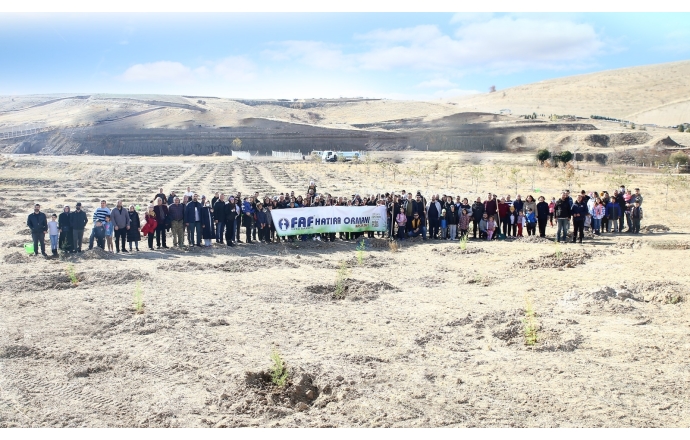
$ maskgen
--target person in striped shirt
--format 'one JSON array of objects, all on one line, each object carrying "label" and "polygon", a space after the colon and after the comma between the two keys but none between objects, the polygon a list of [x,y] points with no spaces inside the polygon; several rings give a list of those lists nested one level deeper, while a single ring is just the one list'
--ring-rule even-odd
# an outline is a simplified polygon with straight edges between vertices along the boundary
[{"label": "person in striped shirt", "polygon": [[100,200],[100,207],[96,209],[93,215],[93,221],[94,227],[92,230],[91,235],[89,241],[89,250],[93,249],[94,240],[95,236],[95,226],[97,222],[104,223],[106,216],[111,216],[111,210],[107,206],[106,200]]}]

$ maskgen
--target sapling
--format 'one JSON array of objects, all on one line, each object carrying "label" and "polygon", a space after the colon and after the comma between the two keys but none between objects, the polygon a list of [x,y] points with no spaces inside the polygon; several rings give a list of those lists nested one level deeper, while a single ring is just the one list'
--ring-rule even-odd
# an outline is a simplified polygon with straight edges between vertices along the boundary
[{"label": "sapling", "polygon": [[137,281],[135,289],[133,296],[133,303],[135,311],[138,315],[144,313],[143,292],[139,281]]},{"label": "sapling", "polygon": [[357,251],[356,258],[357,256],[358,265],[362,266],[363,265],[364,253],[365,249],[366,249],[364,240],[362,240],[358,245],[356,249]]},{"label": "sapling", "polygon": [[287,383],[289,375],[287,368],[283,360],[277,350],[274,349],[271,354],[271,359],[273,363],[270,373],[271,378],[271,382],[275,385],[279,387],[284,387]]},{"label": "sapling", "polygon": [[463,235],[462,235],[460,240],[459,241],[460,247],[462,251],[466,250],[467,246],[468,239],[468,235],[467,233]]},{"label": "sapling", "polygon": [[523,321],[524,325],[525,340],[525,344],[531,346],[535,345],[538,341],[537,328],[538,330],[538,324],[536,320],[536,316],[531,299],[526,297],[525,300],[526,305],[525,308],[525,317]]},{"label": "sapling", "polygon": [[347,279],[348,275],[348,269],[346,263],[342,261],[337,272],[335,287],[334,297],[337,299],[344,297],[345,291],[345,283]]},{"label": "sapling", "polygon": [[70,263],[67,267],[67,273],[72,284],[73,285],[77,286],[79,281],[75,271],[74,266]]}]

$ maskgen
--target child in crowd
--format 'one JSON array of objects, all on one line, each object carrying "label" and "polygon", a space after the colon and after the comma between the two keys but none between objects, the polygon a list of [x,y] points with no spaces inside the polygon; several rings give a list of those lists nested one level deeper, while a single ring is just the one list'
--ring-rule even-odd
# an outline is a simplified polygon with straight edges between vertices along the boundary
[{"label": "child in crowd", "polygon": [[446,209],[444,208],[441,213],[441,239],[446,239],[446,238],[447,230],[446,232],[447,226],[446,213]]},{"label": "child in crowd", "polygon": [[459,225],[461,239],[465,237],[467,235],[470,222],[472,218],[468,213],[468,210],[465,208],[463,208],[459,220],[458,227]]},{"label": "child in crowd", "polygon": [[532,209],[533,208],[528,208],[527,214],[526,217],[526,225],[528,236],[536,235],[536,229],[537,219],[535,214]]},{"label": "child in crowd", "polygon": [[154,235],[157,225],[157,221],[153,205],[149,205],[148,210],[145,214],[145,224],[143,228],[142,226],[141,232],[147,236],[149,250],[153,250],[153,241]]},{"label": "child in crowd", "polygon": [[57,219],[57,215],[52,213],[51,221],[48,222],[48,229],[51,245],[51,250],[53,255],[56,256],[58,255],[58,245],[59,231]]},{"label": "child in crowd", "polygon": [[519,211],[518,213],[517,220],[517,237],[523,237],[523,227],[525,227],[526,223],[525,217],[523,211]]},{"label": "child in crowd", "polygon": [[550,226],[554,228],[553,218],[554,220],[554,213],[556,201],[555,197],[552,197],[551,201],[548,206],[549,208],[549,218]]},{"label": "child in crowd", "polygon": [[590,232],[590,230],[592,222],[592,215],[589,213],[587,213],[585,218],[584,225],[584,231],[588,233]]},{"label": "child in crowd", "polygon": [[456,209],[456,205],[452,204],[450,206],[450,210],[447,214],[447,218],[446,218],[449,229],[449,236],[450,240],[455,240],[457,236],[457,227],[459,220]]},{"label": "child in crowd", "polygon": [[641,221],[643,218],[643,211],[640,205],[641,205],[640,201],[636,200],[632,209],[631,207],[631,217],[633,229],[632,227],[632,233],[639,234]]},{"label": "child in crowd", "polygon": [[105,242],[106,232],[102,222],[101,221],[97,221],[95,226],[94,229],[94,236],[97,242],[97,246],[101,248],[101,249],[105,249]]},{"label": "child in crowd", "polygon": [[403,240],[405,235],[405,231],[407,220],[403,207],[400,207],[400,211],[397,215],[396,218],[396,222],[398,226],[397,234],[397,238],[401,240]]},{"label": "child in crowd", "polygon": [[509,209],[508,220],[508,226],[506,235],[510,235],[515,237],[517,232],[518,214],[514,207],[510,205]]},{"label": "child in crowd", "polygon": [[483,215],[481,219],[480,218],[479,227],[480,232],[479,234],[479,238],[482,239],[487,237],[487,233],[488,221],[489,221],[487,213],[483,213]]},{"label": "child in crowd", "polygon": [[494,220],[494,216],[490,216],[488,221],[487,224],[486,228],[487,234],[487,238],[489,241],[492,240],[493,235],[496,228],[496,224]]},{"label": "child in crowd", "polygon": [[109,215],[106,215],[104,224],[103,225],[105,232],[105,238],[107,243],[108,249],[109,252],[113,252],[113,244],[112,240],[113,232],[113,225]]},{"label": "child in crowd", "polygon": [[618,232],[618,221],[620,214],[620,207],[615,201],[612,197],[606,205],[606,216],[608,219],[608,228],[611,233]]}]

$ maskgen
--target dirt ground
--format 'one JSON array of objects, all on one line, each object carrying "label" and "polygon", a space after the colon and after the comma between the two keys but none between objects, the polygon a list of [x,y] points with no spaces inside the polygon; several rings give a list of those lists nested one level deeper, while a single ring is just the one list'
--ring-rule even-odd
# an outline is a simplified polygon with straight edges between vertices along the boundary
[{"label": "dirt ground", "polygon": [[[210,197],[214,191],[304,192],[310,179],[316,180],[319,190],[339,195],[407,190],[458,194],[473,199],[489,191],[515,195],[509,168],[520,168],[519,193],[552,196],[569,183],[575,189],[614,189],[613,176],[607,169],[582,171],[566,183],[561,170],[532,168],[527,156],[400,153],[399,175],[375,165],[237,161],[222,157],[2,157],[0,170],[0,427],[440,427],[690,427],[689,370],[688,261],[690,218],[680,203],[688,199],[688,189],[671,188],[668,196],[658,179],[648,174],[623,176],[628,186],[641,187],[646,217],[641,235],[613,234],[587,238],[584,245],[552,243],[556,228],[548,228],[548,240],[524,239],[489,242],[470,240],[465,250],[458,242],[405,241],[395,253],[383,239],[367,240],[360,265],[355,242],[238,245],[234,248],[150,251],[119,255],[96,250],[57,259],[28,258],[21,247],[30,240],[24,221],[37,201],[49,215],[81,200],[90,216],[101,198],[143,205],[161,188],[183,191],[188,185]],[[273,387],[267,374],[273,352],[279,353],[291,374],[285,387]],[[537,343],[526,346],[525,323],[528,308],[534,311]],[[144,313],[136,313],[132,303],[138,285],[143,293]],[[483,176],[474,184],[468,170],[481,165]],[[341,295],[335,295],[338,272],[344,275]],[[78,282],[74,283],[67,274],[71,266]],[[447,164],[453,165],[447,176],[442,171]]]}]

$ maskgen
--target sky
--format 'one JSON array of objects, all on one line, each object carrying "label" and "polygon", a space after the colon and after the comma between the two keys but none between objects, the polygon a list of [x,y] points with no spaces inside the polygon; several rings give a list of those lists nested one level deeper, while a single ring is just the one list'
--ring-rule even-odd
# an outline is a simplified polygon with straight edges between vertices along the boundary
[{"label": "sky", "polygon": [[0,95],[63,93],[164,94],[271,99],[359,97],[430,100],[487,92],[491,86],[501,89],[547,79],[618,68],[690,59],[690,13],[151,13],[0,13]]}]

